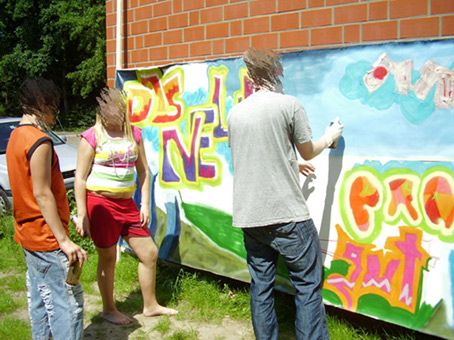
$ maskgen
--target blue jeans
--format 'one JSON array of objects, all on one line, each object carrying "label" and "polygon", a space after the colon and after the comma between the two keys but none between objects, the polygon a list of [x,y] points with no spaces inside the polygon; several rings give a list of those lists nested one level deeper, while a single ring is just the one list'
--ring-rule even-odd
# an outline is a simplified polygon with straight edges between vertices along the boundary
[{"label": "blue jeans", "polygon": [[247,261],[251,279],[250,291],[251,297],[251,310],[254,332],[257,340],[278,340],[278,324],[274,307],[274,298],[273,293],[278,257],[281,253],[289,272],[289,277],[295,289],[296,319],[295,323],[296,335],[297,340],[316,339],[329,339],[324,307],[321,294],[322,284],[322,264],[320,244],[317,231],[311,219],[306,221],[261,227],[243,228],[244,241],[247,252]]},{"label": "blue jeans", "polygon": [[67,284],[65,280],[68,272],[68,261],[67,257],[61,250],[57,250],[48,252],[36,252],[24,250],[27,267],[27,273],[28,303],[32,334],[33,340],[47,340],[51,338],[55,340],[78,340],[83,338],[83,292],[80,282],[74,286]]}]

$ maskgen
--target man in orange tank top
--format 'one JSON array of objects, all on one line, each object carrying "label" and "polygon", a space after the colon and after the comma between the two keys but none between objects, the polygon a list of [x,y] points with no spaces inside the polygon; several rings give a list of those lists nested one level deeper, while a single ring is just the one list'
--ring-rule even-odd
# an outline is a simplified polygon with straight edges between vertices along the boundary
[{"label": "man in orange tank top", "polygon": [[55,123],[55,115],[58,111],[59,92],[53,82],[40,78],[28,79],[21,85],[19,101],[23,112],[21,123],[12,131],[6,152],[7,164],[13,199],[13,212],[15,220],[15,241],[23,247],[27,265],[27,274],[26,278],[29,297],[28,301],[33,339],[83,339],[83,293],[80,282],[76,285],[71,285],[65,282],[69,265],[78,260],[81,267],[83,262],[88,260],[86,252],[70,240],[68,227],[69,219],[69,205],[57,155],[53,147],[51,138],[43,131],[48,130],[48,125]]}]

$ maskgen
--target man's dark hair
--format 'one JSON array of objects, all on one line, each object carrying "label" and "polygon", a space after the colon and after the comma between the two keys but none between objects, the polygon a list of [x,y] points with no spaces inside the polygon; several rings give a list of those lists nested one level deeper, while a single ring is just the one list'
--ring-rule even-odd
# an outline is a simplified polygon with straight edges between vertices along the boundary
[{"label": "man's dark hair", "polygon": [[35,78],[28,78],[19,86],[19,103],[26,114],[36,114],[36,111],[40,112],[44,106],[58,106],[60,99],[60,91],[53,81],[37,77]]},{"label": "man's dark hair", "polygon": [[253,82],[255,87],[273,90],[276,86],[281,84],[281,81],[279,77],[283,76],[283,68],[280,61],[281,55],[271,50],[264,50],[256,49],[251,47],[243,54],[243,58],[248,70],[248,75]]}]

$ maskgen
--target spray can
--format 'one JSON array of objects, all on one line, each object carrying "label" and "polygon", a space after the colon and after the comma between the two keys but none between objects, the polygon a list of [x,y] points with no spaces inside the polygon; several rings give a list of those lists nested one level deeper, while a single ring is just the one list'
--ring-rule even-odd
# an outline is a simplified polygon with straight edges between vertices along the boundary
[{"label": "spray can", "polygon": [[[337,138],[335,141],[333,141],[329,147],[331,149],[335,149],[337,148],[338,140]],[[337,121],[340,125],[340,122],[338,118],[337,117],[335,121],[332,121],[330,124],[331,127],[333,125],[336,120],[338,120]]]}]

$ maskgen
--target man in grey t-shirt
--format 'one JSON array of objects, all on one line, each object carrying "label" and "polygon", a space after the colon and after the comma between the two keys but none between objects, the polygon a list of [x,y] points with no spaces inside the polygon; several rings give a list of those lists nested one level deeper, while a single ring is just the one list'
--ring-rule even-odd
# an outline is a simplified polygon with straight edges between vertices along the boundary
[{"label": "man in grey t-shirt", "polygon": [[298,162],[296,151],[307,161],[318,155],[341,136],[343,126],[336,122],[327,128],[324,136],[316,142],[311,141],[312,135],[307,116],[303,106],[295,97],[278,93],[275,89],[281,84],[282,68],[279,55],[273,52],[250,48],[243,57],[255,89],[253,94],[232,108],[228,118],[229,142],[231,149],[234,173],[233,186],[233,225],[243,229],[249,271],[251,275],[251,313],[256,339],[278,339],[278,325],[274,308],[273,292],[278,256],[282,255],[289,271],[290,280],[295,288],[296,320],[295,324],[297,339],[329,339],[321,293],[322,281],[322,270],[321,251],[317,231],[310,216],[299,182],[299,171],[306,175],[314,170],[313,166],[307,162]]}]

